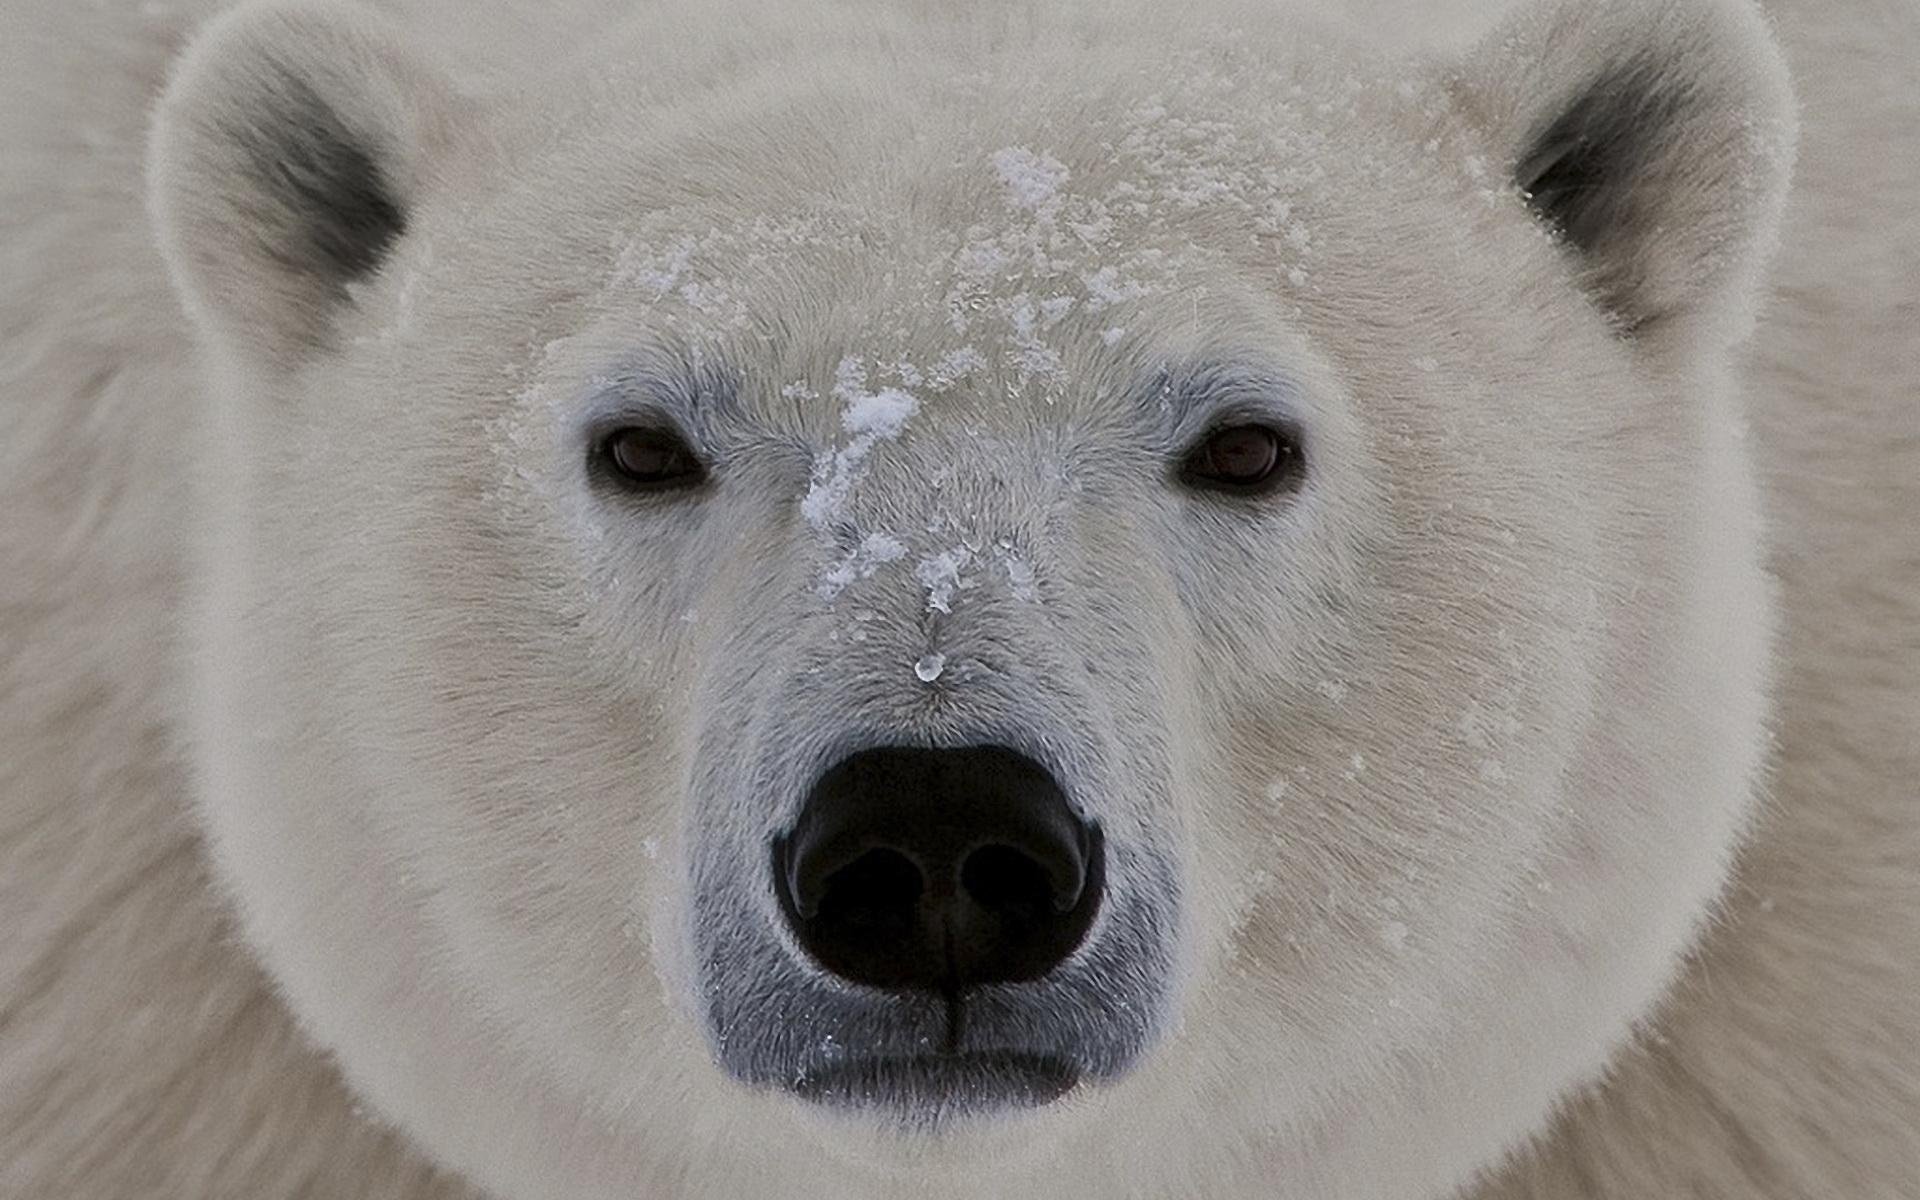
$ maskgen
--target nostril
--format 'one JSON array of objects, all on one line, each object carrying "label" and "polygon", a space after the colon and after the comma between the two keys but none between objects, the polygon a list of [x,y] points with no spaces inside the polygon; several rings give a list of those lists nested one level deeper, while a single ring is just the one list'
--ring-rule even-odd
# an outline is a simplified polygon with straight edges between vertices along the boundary
[{"label": "nostril", "polygon": [[817,901],[809,906],[807,897],[796,897],[796,906],[805,915],[841,924],[851,933],[866,933],[878,937],[903,936],[913,925],[914,910],[927,884],[918,866],[903,854],[890,848],[875,848],[827,876]]},{"label": "nostril", "polygon": [[991,844],[977,849],[967,856],[961,868],[961,885],[974,902],[991,912],[1032,925],[1049,915],[1070,911],[1077,897],[1077,885],[1070,894],[1055,886],[1055,881],[1043,865],[1022,851],[1007,845]]}]

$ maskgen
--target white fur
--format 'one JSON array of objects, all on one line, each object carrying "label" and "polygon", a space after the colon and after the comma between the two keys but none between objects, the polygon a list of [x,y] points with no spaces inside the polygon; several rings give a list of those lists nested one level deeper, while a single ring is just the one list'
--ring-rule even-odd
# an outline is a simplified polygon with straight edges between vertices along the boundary
[{"label": "white fur", "polygon": [[[253,9],[219,18],[162,80],[207,8],[24,2],[0,55],[0,849],[0,1194],[27,1196],[847,1196],[1732,1197],[1901,1197],[1919,1180],[1920,729],[1920,216],[1920,23],[1891,0],[1771,6],[1801,104],[1798,173],[1785,194],[1795,119],[1768,30],[1732,0],[1550,5],[1532,13],[1356,6],[1345,31],[1257,6],[1022,6],[705,4]],[[1163,1036],[1135,1072],[1039,1111],[925,1136],[892,1134],[729,1081],[710,1061],[688,950],[688,829],[760,830],[790,801],[710,785],[733,768],[712,746],[821,745],[852,726],[947,739],[1036,703],[1114,746],[1105,816],[1166,832],[1182,864],[1181,978]],[[1624,338],[1500,174],[1582,74],[1624,44],[1666,55],[1707,98],[1623,250],[1656,321]],[[305,77],[347,123],[377,134],[409,224],[378,273],[334,296],[245,236],[262,209],[231,140],[272,60]],[[1296,385],[1315,472],[1299,500],[1250,515],[1180,498],[1118,416],[1129,379],[1165,358],[1271,363]],[[760,436],[712,500],[620,509],[580,486],[575,423],[596,378],[666,347],[738,366]],[[1407,60],[1360,47],[1376,16],[1403,42],[1446,43]]]}]

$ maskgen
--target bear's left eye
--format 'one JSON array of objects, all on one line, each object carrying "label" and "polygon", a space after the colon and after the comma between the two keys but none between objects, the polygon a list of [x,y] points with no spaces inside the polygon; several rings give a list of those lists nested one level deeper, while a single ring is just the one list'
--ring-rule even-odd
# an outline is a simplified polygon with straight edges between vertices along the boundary
[{"label": "bear's left eye", "polygon": [[1251,494],[1268,492],[1296,486],[1305,466],[1297,437],[1288,431],[1258,424],[1240,424],[1215,429],[1188,454],[1179,472],[1184,483],[1212,490]]},{"label": "bear's left eye", "polygon": [[645,427],[625,427],[614,431],[601,440],[598,453],[611,474],[623,486],[638,490],[653,491],[689,487],[704,481],[706,470],[686,441],[670,430]]}]

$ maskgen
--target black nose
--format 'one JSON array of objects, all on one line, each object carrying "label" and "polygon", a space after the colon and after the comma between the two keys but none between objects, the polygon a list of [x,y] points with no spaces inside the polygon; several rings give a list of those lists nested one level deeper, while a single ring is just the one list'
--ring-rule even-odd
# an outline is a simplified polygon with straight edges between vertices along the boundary
[{"label": "black nose", "polygon": [[1068,956],[1083,938],[1098,906],[1104,877],[1100,829],[1075,817],[1060,786],[1038,762],[1001,746],[952,749],[885,747],[855,753],[827,770],[812,788],[797,823],[772,849],[776,889],[801,946],[828,970],[851,981],[881,987],[956,993],[969,985],[1027,980],[1043,976]]}]

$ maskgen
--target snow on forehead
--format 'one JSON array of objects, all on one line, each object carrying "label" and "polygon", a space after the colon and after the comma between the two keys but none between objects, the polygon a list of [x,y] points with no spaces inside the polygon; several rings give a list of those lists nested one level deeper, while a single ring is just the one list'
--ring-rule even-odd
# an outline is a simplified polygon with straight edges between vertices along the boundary
[{"label": "snow on forehead", "polygon": [[1055,200],[1060,186],[1070,174],[1064,165],[1050,157],[1039,155],[1024,147],[1008,147],[995,152],[991,160],[1002,182],[1012,194],[1013,203],[1023,208],[1036,210]]},{"label": "snow on forehead", "polygon": [[[1144,309],[1184,310],[1192,288],[1227,271],[1286,305],[1314,292],[1331,225],[1324,214],[1353,205],[1352,179],[1329,181],[1328,164],[1378,163],[1380,171],[1436,170],[1433,160],[1411,165],[1404,147],[1373,146],[1357,113],[1363,94],[1407,97],[1395,80],[1318,71],[1313,75],[1225,60],[1211,51],[1165,62],[1152,91],[1128,98],[1129,82],[1115,81],[1111,98],[1077,97],[1058,113],[1026,89],[1026,134],[1004,121],[993,140],[978,127],[988,103],[939,105],[926,130],[904,125],[891,159],[885,141],[830,137],[811,187],[782,189],[759,210],[744,196],[744,210],[645,214],[613,249],[603,297],[618,310],[644,306],[646,318],[687,341],[752,346],[799,339],[810,366],[762,382],[790,399],[811,394],[824,408],[850,393],[817,365],[858,359],[873,376],[860,408],[834,414],[849,423],[891,420],[887,387],[917,400],[959,381],[1030,407],[1076,394],[1075,366],[1151,348],[1162,327]],[[794,328],[795,303],[832,319]]]},{"label": "snow on forehead", "polygon": [[[887,170],[859,161],[825,172],[811,195],[785,191],[763,211],[705,217],[691,212],[618,245],[607,290],[639,299],[686,332],[736,333],[752,323],[756,282],[828,255],[858,261],[862,269],[814,272],[818,277],[847,279],[858,291],[839,300],[870,303],[887,313],[886,330],[914,327],[912,342],[925,351],[933,325],[957,334],[938,353],[980,345],[1024,386],[1054,382],[1063,319],[1081,336],[1116,340],[1122,312],[1093,325],[1087,319],[1169,288],[1180,273],[1227,255],[1245,255],[1254,239],[1275,266],[1275,291],[1301,287],[1310,278],[1314,241],[1306,200],[1322,185],[1331,144],[1324,116],[1351,106],[1351,95],[1284,96],[1251,113],[1244,97],[1188,78],[1175,90],[1114,104],[1091,125],[1053,121],[1036,111],[1032,126],[1050,131],[994,145],[966,126],[899,148],[906,161],[937,145],[932,162]],[[835,348],[879,361],[896,357],[901,346],[868,344]],[[884,266],[885,287],[874,288],[871,273]]]}]

